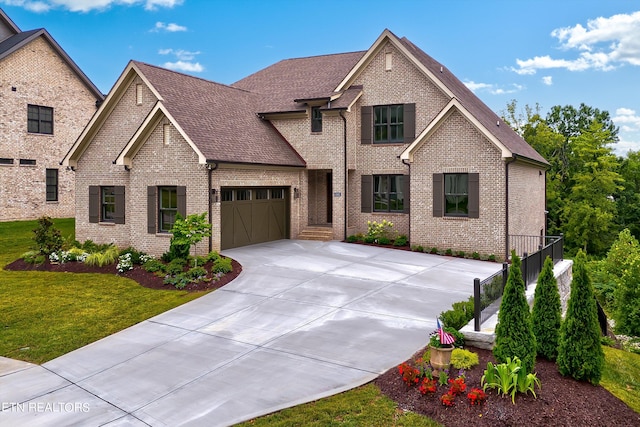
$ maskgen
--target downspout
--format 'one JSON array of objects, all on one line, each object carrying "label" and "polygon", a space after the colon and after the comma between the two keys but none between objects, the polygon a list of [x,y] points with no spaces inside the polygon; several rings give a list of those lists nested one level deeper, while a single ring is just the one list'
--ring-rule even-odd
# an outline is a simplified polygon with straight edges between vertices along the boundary
[{"label": "downspout", "polygon": [[[207,163],[206,167],[208,171],[208,221],[210,225],[212,222],[212,213],[213,215],[212,208],[213,199],[212,178],[212,172],[218,168],[218,163]],[[209,253],[213,251],[212,241],[212,237],[213,231],[208,238],[208,243]]]},{"label": "downspout", "polygon": [[347,149],[347,120],[343,113],[342,109],[339,113],[343,121],[344,148],[344,237],[342,237],[346,240],[348,236],[348,172]]},{"label": "downspout", "polygon": [[513,157],[505,162],[505,261],[509,259],[509,165],[517,160],[517,155],[513,152]]},{"label": "downspout", "polygon": [[[408,232],[408,241],[411,242],[411,207],[409,207],[408,226],[409,231]],[[408,168],[408,174],[410,182],[411,182],[411,163],[407,161],[405,160],[407,159],[401,159],[402,163],[406,165]],[[407,203],[410,203],[410,193],[409,195],[409,200],[407,200]],[[409,183],[409,187],[410,189],[410,185]]]}]

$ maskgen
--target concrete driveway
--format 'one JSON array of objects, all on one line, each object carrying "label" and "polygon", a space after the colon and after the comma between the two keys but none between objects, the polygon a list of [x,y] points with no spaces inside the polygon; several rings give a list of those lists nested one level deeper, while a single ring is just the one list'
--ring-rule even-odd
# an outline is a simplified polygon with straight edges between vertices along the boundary
[{"label": "concrete driveway", "polygon": [[424,346],[440,312],[473,293],[473,277],[484,278],[501,269],[499,264],[422,254],[346,243],[284,240],[224,251],[243,265],[243,273],[226,287],[40,366],[0,358],[0,426],[61,426],[65,425],[102,426],[225,426],[349,389],[365,383],[411,356],[414,352]]}]

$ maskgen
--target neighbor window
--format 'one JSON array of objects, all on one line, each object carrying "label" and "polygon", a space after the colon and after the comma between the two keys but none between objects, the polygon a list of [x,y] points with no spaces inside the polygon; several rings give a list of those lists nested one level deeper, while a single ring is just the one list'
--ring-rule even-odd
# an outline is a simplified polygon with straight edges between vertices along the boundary
[{"label": "neighbor window", "polygon": [[177,191],[177,187],[173,186],[171,187],[159,187],[159,211],[158,215],[159,221],[159,232],[169,232],[175,223],[176,215],[178,211]]},{"label": "neighbor window", "polygon": [[28,133],[53,134],[53,108],[49,107],[33,105],[28,105]]},{"label": "neighbor window", "polygon": [[20,159],[19,161],[19,165],[26,166],[35,166],[36,164],[36,160],[34,159]]},{"label": "neighbor window", "polygon": [[402,191],[404,178],[403,175],[373,175],[373,212],[404,212],[404,196]]},{"label": "neighbor window", "polygon": [[402,143],[404,140],[404,131],[403,129],[404,121],[403,117],[404,113],[403,105],[391,105],[387,106],[380,106],[374,107],[374,143]]},{"label": "neighbor window", "polygon": [[12,158],[0,158],[0,164],[3,165],[10,165],[14,164],[14,159]]},{"label": "neighbor window", "polygon": [[114,222],[115,206],[115,192],[113,186],[109,186],[105,187],[101,187],[101,222]]},{"label": "neighbor window", "polygon": [[320,108],[321,107],[312,107],[311,110],[311,131],[314,132],[322,132],[322,114]]},{"label": "neighbor window", "polygon": [[46,169],[46,201],[58,201],[58,169]]},{"label": "neighbor window", "polygon": [[464,173],[459,174],[444,174],[445,216],[469,216],[469,195],[468,174]]}]

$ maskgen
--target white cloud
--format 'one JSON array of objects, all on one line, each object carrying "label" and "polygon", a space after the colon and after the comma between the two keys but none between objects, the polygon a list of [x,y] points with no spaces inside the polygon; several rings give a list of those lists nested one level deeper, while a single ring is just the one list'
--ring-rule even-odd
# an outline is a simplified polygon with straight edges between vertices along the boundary
[{"label": "white cloud", "polygon": [[187,31],[187,27],[179,25],[174,23],[170,23],[166,24],[162,22],[156,22],[154,28],[150,31],[155,32],[163,31],[172,32],[180,32]]},{"label": "white cloud", "polygon": [[4,0],[3,3],[14,6],[18,6],[34,12],[45,12],[51,9],[57,8],[64,9],[74,12],[88,12],[92,10],[105,10],[112,6],[116,6],[121,5],[128,6],[144,4],[145,10],[155,10],[160,7],[171,8],[182,4],[184,0]]},{"label": "white cloud", "polygon": [[172,70],[190,72],[200,72],[204,71],[204,67],[200,63],[196,62],[196,63],[184,61],[177,61],[175,62],[167,62],[163,64],[164,67]]},{"label": "white cloud", "polygon": [[636,151],[640,151],[640,117],[635,110],[627,108],[617,108],[612,119],[615,125],[620,127],[618,143],[615,145],[614,150],[618,155],[626,155],[631,150]]},{"label": "white cloud", "polygon": [[553,77],[551,76],[543,76],[542,79],[543,84],[549,86],[553,85]]},{"label": "white cloud", "polygon": [[534,74],[540,69],[566,69],[570,71],[582,71],[590,69],[609,71],[626,64],[640,66],[640,11],[629,14],[622,14],[614,15],[608,18],[601,17],[588,21],[586,28],[579,24],[572,27],[559,28],[552,31],[550,35],[559,41],[561,50],[566,51],[574,51],[578,54],[572,58],[553,59],[549,55],[539,56],[524,60],[516,59],[517,67],[512,70],[519,74]]},{"label": "white cloud", "polygon": [[198,62],[194,62],[194,58],[202,52],[196,51],[189,51],[181,49],[176,50],[168,48],[170,49],[162,49],[158,50],[158,54],[163,55],[174,55],[178,61],[174,62],[165,62],[163,66],[166,68],[179,71],[192,72],[200,72],[204,71],[204,67]]},{"label": "white cloud", "polygon": [[509,85],[505,88],[506,87],[498,87],[493,84],[484,83],[480,83],[472,81],[465,81],[463,82],[473,93],[480,92],[487,92],[493,95],[501,95],[515,93],[521,91],[524,87],[520,85],[514,84]]},{"label": "white cloud", "polygon": [[617,125],[622,127],[626,131],[640,131],[640,116],[637,115],[635,110],[630,109],[626,108],[618,108],[615,113],[615,117],[612,117],[612,121]]}]

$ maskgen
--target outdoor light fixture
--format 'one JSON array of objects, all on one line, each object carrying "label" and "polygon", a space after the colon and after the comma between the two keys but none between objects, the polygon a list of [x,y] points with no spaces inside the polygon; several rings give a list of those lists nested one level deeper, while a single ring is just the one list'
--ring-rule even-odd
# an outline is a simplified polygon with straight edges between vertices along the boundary
[{"label": "outdoor light fixture", "polygon": [[294,188],[294,199],[296,199],[300,198],[300,192],[298,188],[296,188],[298,187]]},{"label": "outdoor light fixture", "polygon": [[214,203],[217,203],[219,201],[218,198],[218,193],[217,189],[213,188],[215,189],[211,189],[211,193],[213,200]]}]

